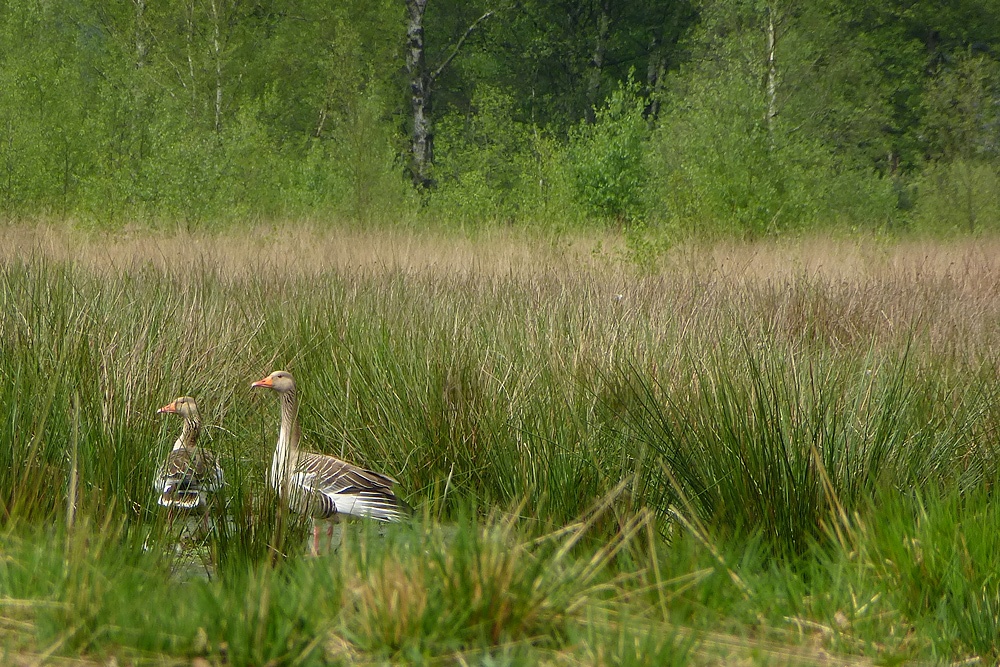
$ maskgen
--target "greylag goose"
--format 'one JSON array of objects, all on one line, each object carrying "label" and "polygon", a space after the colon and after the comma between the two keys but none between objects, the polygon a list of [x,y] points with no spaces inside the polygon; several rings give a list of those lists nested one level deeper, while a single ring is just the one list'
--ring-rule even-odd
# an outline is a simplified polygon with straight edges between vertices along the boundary
[{"label": "greylag goose", "polygon": [[193,509],[205,505],[210,494],[223,485],[223,471],[215,455],[197,446],[197,442],[200,431],[200,418],[195,399],[189,396],[182,396],[159,409],[157,413],[178,414],[183,420],[182,430],[166,460],[161,464],[153,483],[155,488],[160,494],[158,501],[159,505],[179,509]]},{"label": "greylag goose", "polygon": [[292,512],[310,516],[313,520],[313,552],[318,552],[318,530],[315,519],[335,519],[342,515],[369,518],[385,522],[398,521],[412,513],[412,508],[393,493],[392,488],[396,481],[386,475],[355,466],[332,456],[299,450],[301,434],[298,418],[298,403],[294,378],[288,371],[276,371],[252,384],[251,388],[269,388],[278,393],[281,399],[281,419],[278,441],[272,460],[269,482]]}]

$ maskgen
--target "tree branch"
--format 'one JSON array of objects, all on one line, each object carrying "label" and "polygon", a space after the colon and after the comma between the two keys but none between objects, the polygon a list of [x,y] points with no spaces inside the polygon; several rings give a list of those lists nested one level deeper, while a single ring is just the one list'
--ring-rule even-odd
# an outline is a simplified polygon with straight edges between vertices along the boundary
[{"label": "tree branch", "polygon": [[466,40],[478,25],[479,23],[493,15],[493,11],[491,10],[485,13],[470,25],[462,36],[455,45],[451,53],[441,65],[429,75],[429,80],[433,83],[443,71],[457,55]]}]

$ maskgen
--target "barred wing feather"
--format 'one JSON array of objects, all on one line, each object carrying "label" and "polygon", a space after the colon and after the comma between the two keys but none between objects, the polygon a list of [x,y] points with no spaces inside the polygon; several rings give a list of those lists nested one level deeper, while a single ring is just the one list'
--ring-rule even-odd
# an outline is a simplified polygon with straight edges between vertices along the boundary
[{"label": "barred wing feather", "polygon": [[[291,498],[289,502],[309,511],[304,512],[323,518],[339,514],[370,518],[383,521],[396,521],[410,513],[411,508],[392,492],[393,479],[385,475],[361,468],[328,456],[310,453],[300,453],[298,463],[289,481],[292,488],[302,489],[309,497],[299,499]],[[307,504],[308,508],[301,506]]]},{"label": "barred wing feather", "polygon": [[153,483],[156,490],[161,493],[157,503],[162,506],[189,509],[205,504],[207,494],[218,490],[223,484],[223,473],[220,465],[214,456],[202,450],[193,451],[183,448],[172,450],[159,469]]}]

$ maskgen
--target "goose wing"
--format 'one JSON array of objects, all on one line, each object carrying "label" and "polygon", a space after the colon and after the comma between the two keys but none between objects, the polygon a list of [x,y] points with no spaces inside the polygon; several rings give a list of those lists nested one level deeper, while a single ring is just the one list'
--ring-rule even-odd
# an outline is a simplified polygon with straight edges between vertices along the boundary
[{"label": "goose wing", "polygon": [[[371,518],[384,521],[397,521],[410,513],[412,509],[392,492],[393,479],[383,474],[358,467],[330,456],[310,453],[301,453],[290,479],[291,484],[305,492],[307,496],[301,500],[309,505],[307,513],[323,518],[339,514]],[[296,500],[292,497],[290,504]]]},{"label": "goose wing", "polygon": [[207,494],[218,490],[223,484],[223,471],[216,457],[210,452],[199,449],[180,448],[172,451],[160,467],[153,483],[155,489],[161,493],[157,503],[163,506],[190,508],[204,504]]}]

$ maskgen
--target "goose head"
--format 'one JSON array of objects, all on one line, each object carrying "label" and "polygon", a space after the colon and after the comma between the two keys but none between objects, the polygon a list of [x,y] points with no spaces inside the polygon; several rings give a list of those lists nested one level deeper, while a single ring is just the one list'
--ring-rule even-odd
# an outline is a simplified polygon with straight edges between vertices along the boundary
[{"label": "goose head", "polygon": [[196,403],[194,398],[189,396],[180,396],[172,402],[158,409],[157,414],[166,413],[177,414],[186,420],[195,421],[199,421],[199,415]]},{"label": "goose head", "polygon": [[295,382],[292,375],[288,371],[279,370],[272,373],[259,381],[252,383],[251,388],[255,388],[262,387],[272,389],[281,394],[286,394],[295,390]]}]

